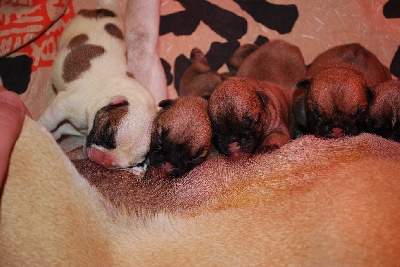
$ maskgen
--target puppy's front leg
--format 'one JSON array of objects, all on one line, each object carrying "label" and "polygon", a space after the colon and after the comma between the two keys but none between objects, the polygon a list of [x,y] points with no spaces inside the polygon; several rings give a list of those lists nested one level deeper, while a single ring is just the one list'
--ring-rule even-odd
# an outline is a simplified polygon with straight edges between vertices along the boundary
[{"label": "puppy's front leg", "polygon": [[68,101],[66,101],[67,96],[67,92],[63,91],[60,91],[54,100],[40,117],[38,120],[38,123],[44,126],[50,132],[56,129],[59,124],[64,120],[66,119],[67,114],[66,110],[67,110]]}]

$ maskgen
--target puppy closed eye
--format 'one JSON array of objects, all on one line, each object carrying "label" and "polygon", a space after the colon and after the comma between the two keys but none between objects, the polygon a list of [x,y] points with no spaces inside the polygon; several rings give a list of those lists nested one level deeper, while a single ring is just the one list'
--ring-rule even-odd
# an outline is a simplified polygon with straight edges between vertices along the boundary
[{"label": "puppy closed eye", "polygon": [[260,122],[261,118],[261,114],[259,113],[255,116],[253,116],[249,114],[247,114],[245,118],[244,127],[247,129],[251,129],[255,127]]},{"label": "puppy closed eye", "polygon": [[352,116],[354,117],[352,118],[357,118],[361,116],[363,113],[364,115],[365,110],[361,107],[357,107],[356,111],[354,112]]},{"label": "puppy closed eye", "polygon": [[205,156],[207,152],[203,149],[200,149],[196,151],[196,152],[191,158],[192,162],[194,160],[196,160],[200,158]]},{"label": "puppy closed eye", "polygon": [[161,144],[165,142],[167,138],[169,130],[168,128],[159,128],[157,131],[157,138],[158,144]]}]

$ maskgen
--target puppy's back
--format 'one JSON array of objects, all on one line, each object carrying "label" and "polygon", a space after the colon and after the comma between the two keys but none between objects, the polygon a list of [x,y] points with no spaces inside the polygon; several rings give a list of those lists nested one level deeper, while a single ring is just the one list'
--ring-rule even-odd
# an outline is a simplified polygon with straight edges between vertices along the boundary
[{"label": "puppy's back", "polygon": [[371,52],[361,45],[357,43],[352,43],[334,47],[318,55],[311,64],[307,73],[308,78],[314,76],[323,69],[333,66],[343,66],[351,68],[362,74],[368,85],[371,88],[382,82],[391,78],[391,75],[389,69],[381,63],[377,57]]},{"label": "puppy's back", "polygon": [[306,65],[302,54],[299,48],[282,40],[275,40],[266,43],[250,54],[243,62],[240,66],[235,76],[254,78],[252,79],[262,80],[277,84],[291,93],[294,91],[296,83],[300,80],[305,77],[306,71]]}]

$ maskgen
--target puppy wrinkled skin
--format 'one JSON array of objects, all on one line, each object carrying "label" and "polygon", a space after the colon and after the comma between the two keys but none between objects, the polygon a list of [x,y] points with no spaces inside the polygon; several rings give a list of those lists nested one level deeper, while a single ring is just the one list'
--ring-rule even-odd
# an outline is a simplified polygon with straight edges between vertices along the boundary
[{"label": "puppy wrinkled skin", "polygon": [[320,54],[311,64],[307,73],[307,79],[298,83],[298,88],[301,92],[296,92],[293,102],[296,129],[295,131],[297,136],[304,134],[310,133],[319,137],[332,138],[336,138],[348,135],[356,135],[364,130],[365,119],[370,95],[370,89],[384,81],[390,79],[390,72],[372,53],[359,44],[355,43],[334,47]]},{"label": "puppy wrinkled skin", "polygon": [[267,81],[278,85],[282,88],[291,93],[295,90],[297,82],[304,78],[306,74],[306,67],[303,56],[298,47],[282,40],[273,40],[264,44],[246,57],[241,64],[236,74],[239,77],[247,77],[259,80]]},{"label": "puppy wrinkled skin", "polygon": [[206,94],[210,94],[214,89],[217,86],[223,81],[221,75],[211,69],[202,51],[198,48],[194,48],[191,50],[190,57],[191,65],[185,71],[182,76],[180,80],[179,91],[179,96],[185,96],[189,95],[194,96],[202,96]]},{"label": "puppy wrinkled skin", "polygon": [[290,105],[290,94],[275,84],[243,77],[231,77],[218,86],[211,95],[209,102],[209,111],[213,132],[214,144],[219,151],[225,155],[234,157],[246,154],[261,153],[269,152],[280,147],[288,142],[290,138],[289,125],[290,121],[289,117]]},{"label": "puppy wrinkled skin", "polygon": [[378,85],[372,89],[372,100],[368,112],[366,122],[366,127],[367,131],[377,134],[385,138],[400,142],[400,80],[388,80]]},{"label": "puppy wrinkled skin", "polygon": [[151,140],[149,156],[150,166],[162,170],[172,177],[178,177],[186,173],[198,165],[205,161],[210,152],[212,144],[212,136],[211,123],[207,111],[208,101],[202,97],[189,96],[185,96],[172,100],[163,100],[158,105],[162,108],[155,119]]},{"label": "puppy wrinkled skin", "polygon": [[152,123],[156,113],[156,109],[153,98],[148,90],[135,80],[128,70],[125,46],[123,21],[117,4],[110,1],[104,1],[97,10],[81,10],[69,24],[61,36],[59,49],[54,62],[52,73],[52,84],[57,93],[56,97],[39,119],[39,122],[52,132],[55,139],[59,139],[63,135],[81,135],[86,136],[86,142],[84,150],[89,159],[108,168],[133,166],[143,162],[148,151],[149,147]]}]

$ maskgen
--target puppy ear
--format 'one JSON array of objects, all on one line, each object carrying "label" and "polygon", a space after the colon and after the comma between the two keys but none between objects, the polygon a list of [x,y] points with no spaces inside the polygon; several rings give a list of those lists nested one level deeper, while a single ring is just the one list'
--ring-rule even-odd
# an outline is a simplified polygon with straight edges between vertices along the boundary
[{"label": "puppy ear", "polygon": [[166,109],[170,107],[175,101],[170,99],[166,99],[161,101],[158,103],[158,106],[164,109]]},{"label": "puppy ear", "polygon": [[115,95],[117,96],[113,96],[110,100],[110,102],[109,100],[110,105],[114,105],[129,104],[128,100],[125,96],[119,95]]},{"label": "puppy ear", "polygon": [[256,93],[262,104],[263,108],[263,109],[267,109],[267,107],[269,100],[268,96],[263,92],[261,91],[257,91]]},{"label": "puppy ear", "polygon": [[310,78],[306,78],[301,80],[297,83],[296,87],[299,89],[309,89],[312,81]]},{"label": "puppy ear", "polygon": [[371,88],[367,87],[365,88],[366,92],[369,105],[370,104],[372,104],[375,98],[375,94],[373,90]]}]

